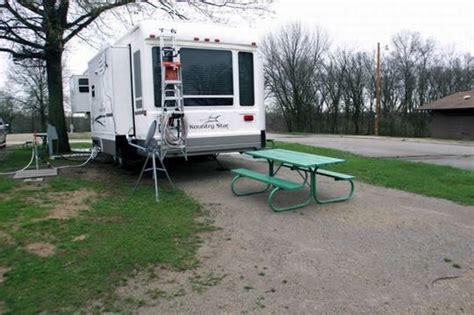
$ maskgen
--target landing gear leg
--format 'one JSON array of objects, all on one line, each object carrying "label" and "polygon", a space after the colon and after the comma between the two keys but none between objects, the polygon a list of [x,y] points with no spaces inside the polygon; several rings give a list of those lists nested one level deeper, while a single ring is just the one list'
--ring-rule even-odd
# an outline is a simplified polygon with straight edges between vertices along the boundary
[{"label": "landing gear leg", "polygon": [[227,171],[230,169],[226,167],[219,161],[218,156],[220,154],[214,154],[213,156],[212,154],[212,159],[216,162],[217,166],[216,170],[217,169],[219,171]]}]

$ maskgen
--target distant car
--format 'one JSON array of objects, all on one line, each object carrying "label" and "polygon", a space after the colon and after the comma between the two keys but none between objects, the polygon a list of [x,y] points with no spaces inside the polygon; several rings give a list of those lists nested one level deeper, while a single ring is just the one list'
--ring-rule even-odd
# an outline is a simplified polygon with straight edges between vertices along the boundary
[{"label": "distant car", "polygon": [[6,146],[6,142],[7,126],[6,124],[0,116],[0,148],[2,148]]}]

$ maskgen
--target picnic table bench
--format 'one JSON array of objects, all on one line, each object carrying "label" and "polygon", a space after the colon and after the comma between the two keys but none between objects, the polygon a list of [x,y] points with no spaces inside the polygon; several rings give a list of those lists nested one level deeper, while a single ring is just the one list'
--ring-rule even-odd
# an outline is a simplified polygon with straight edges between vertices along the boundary
[{"label": "picnic table bench", "polygon": [[[240,168],[231,170],[235,175],[231,183],[231,191],[237,196],[244,196],[266,192],[273,187],[268,198],[268,204],[272,210],[278,212],[291,210],[304,207],[308,205],[313,201],[319,204],[333,203],[350,199],[354,192],[355,188],[353,180],[354,176],[323,169],[320,167],[332,164],[345,162],[341,159],[281,149],[268,149],[270,150],[250,151],[245,153],[256,158],[262,158],[267,160],[269,167],[268,175],[244,168]],[[320,200],[317,195],[316,175],[319,175],[332,178],[337,181],[347,181],[351,184],[349,194],[335,198],[324,200]],[[273,200],[274,196],[281,190],[294,191],[305,189],[309,185],[310,195],[304,202],[298,204],[285,207],[278,207],[274,205]],[[267,184],[265,188],[257,191],[243,192],[238,192],[235,186],[237,181],[242,178],[247,178]],[[297,171],[304,181],[299,183],[275,176],[282,167]],[[274,170],[275,164],[278,164],[278,168]]]}]

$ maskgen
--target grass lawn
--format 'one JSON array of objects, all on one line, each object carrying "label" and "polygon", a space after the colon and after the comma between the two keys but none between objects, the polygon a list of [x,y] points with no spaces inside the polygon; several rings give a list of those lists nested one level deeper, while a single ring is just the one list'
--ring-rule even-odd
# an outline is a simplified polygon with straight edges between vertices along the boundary
[{"label": "grass lawn", "polygon": [[69,139],[90,139],[91,137],[91,133],[89,132],[77,132],[73,133],[69,133],[68,135]]},{"label": "grass lawn", "polygon": [[[86,179],[86,172],[94,171],[99,172],[97,167],[89,166],[85,170],[61,171],[59,176],[40,183],[27,183],[0,176],[0,313],[71,313],[87,307],[89,311],[120,311],[114,289],[136,272],[150,268],[159,264],[178,270],[191,268],[197,264],[195,254],[199,244],[197,233],[212,229],[194,220],[200,213],[200,206],[180,191],[161,190],[159,205],[154,202],[154,188],[143,185],[135,196],[131,195],[131,179],[129,175],[110,174],[110,168],[106,179]],[[24,166],[30,157],[31,150],[16,149],[0,156],[0,173]],[[96,301],[100,302],[96,308],[89,305]]]},{"label": "grass lawn", "polygon": [[276,142],[276,147],[291,150],[323,155],[345,159],[346,163],[330,166],[328,169],[356,176],[357,180],[372,184],[401,190],[434,197],[447,199],[459,203],[469,205],[474,205],[474,172],[445,166],[441,166],[400,160],[375,158],[366,157],[338,150],[291,143],[280,142]]},{"label": "grass lawn", "polygon": [[72,150],[77,149],[90,149],[92,145],[90,142],[81,142],[77,143],[70,143],[70,146]]}]

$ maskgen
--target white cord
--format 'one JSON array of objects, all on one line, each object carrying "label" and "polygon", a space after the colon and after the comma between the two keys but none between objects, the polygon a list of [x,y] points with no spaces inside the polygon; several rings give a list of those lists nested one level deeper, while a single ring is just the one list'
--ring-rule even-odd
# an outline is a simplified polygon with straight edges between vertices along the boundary
[{"label": "white cord", "polygon": [[182,145],[185,145],[185,141],[187,137],[188,130],[187,126],[187,122],[184,116],[180,118],[174,118],[174,119],[180,119],[179,130],[175,130],[174,127],[170,126],[170,122],[173,118],[172,118],[173,112],[167,112],[164,117],[162,127],[163,125],[163,142],[170,147],[178,147]]},{"label": "white cord", "polygon": [[[86,160],[82,163],[78,165],[68,165],[56,167],[50,163],[48,163],[52,168],[57,169],[73,168],[80,167],[84,166],[97,156],[98,152],[99,154],[99,149],[95,146],[91,149],[91,153],[87,160]],[[35,157],[35,151],[33,148],[31,158],[28,164],[23,168],[19,170],[11,172],[0,173],[0,175],[13,175],[17,173],[17,172],[21,172],[29,168],[33,161]]]},{"label": "white cord", "polygon": [[13,175],[19,172],[26,170],[32,163],[35,157],[35,150],[33,147],[32,151],[32,155],[30,160],[28,164],[23,168],[19,170],[11,172],[1,173],[0,174],[1,175]]},{"label": "white cord", "polygon": [[57,167],[53,165],[50,162],[49,164],[52,168],[56,169],[75,168],[84,166],[97,156],[97,155],[99,151],[97,147],[98,146],[94,146],[91,151],[91,153],[88,159],[87,159],[82,163],[78,165],[71,165],[59,166]]}]

